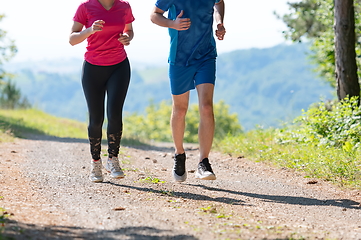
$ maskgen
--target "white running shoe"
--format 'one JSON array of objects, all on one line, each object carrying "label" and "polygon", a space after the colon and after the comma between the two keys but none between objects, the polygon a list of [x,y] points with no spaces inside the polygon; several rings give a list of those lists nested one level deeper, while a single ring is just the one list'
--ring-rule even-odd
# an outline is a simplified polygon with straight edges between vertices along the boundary
[{"label": "white running shoe", "polygon": [[91,160],[91,170],[89,178],[92,182],[101,182],[103,181],[102,168],[102,161],[100,160],[97,161]]},{"label": "white running shoe", "polygon": [[196,177],[197,178],[201,180],[216,180],[216,177],[211,167],[211,165],[208,158],[204,158],[198,165],[198,167],[195,175]]},{"label": "white running shoe", "polygon": [[107,162],[105,166],[105,169],[109,172],[111,177],[114,178],[124,178],[124,173],[120,167],[119,165],[119,161],[117,157],[111,157],[113,158],[108,158]]}]

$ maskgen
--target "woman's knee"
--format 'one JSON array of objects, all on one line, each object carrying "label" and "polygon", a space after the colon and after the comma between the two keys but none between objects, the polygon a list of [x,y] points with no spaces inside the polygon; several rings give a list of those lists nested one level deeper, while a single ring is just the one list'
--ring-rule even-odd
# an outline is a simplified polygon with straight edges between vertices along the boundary
[{"label": "woman's knee", "polygon": [[96,120],[92,119],[94,120],[90,120],[89,123],[88,127],[89,133],[96,133],[94,134],[98,135],[98,133],[102,131],[103,123],[104,119],[100,119]]}]

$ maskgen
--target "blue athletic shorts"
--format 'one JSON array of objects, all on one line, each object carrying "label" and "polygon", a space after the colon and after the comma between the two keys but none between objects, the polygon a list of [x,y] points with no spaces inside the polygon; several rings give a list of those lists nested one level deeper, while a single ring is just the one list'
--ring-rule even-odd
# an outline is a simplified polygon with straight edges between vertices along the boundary
[{"label": "blue athletic shorts", "polygon": [[216,74],[216,59],[212,58],[189,66],[180,66],[170,65],[169,69],[169,73],[171,92],[174,95],[179,95],[187,92],[195,88],[197,85],[207,83],[215,84]]}]

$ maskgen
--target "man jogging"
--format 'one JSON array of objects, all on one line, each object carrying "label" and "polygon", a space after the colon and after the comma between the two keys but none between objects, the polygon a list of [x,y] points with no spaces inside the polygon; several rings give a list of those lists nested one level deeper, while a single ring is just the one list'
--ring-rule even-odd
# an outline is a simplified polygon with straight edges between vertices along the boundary
[{"label": "man jogging", "polygon": [[[200,118],[198,133],[200,157],[198,166],[195,177],[204,180],[215,180],[216,178],[208,159],[212,145],[214,134],[215,123],[213,109],[213,98],[215,79],[217,51],[215,41],[213,35],[213,17],[218,25],[215,34],[219,40],[223,40],[226,31],[223,25],[224,11],[224,0],[157,0],[151,15],[151,21],[160,26],[168,28],[171,41],[169,60],[169,76],[173,103],[172,108],[171,123],[172,135],[175,147],[174,166],[172,173],[175,181],[180,182],[185,181],[187,177],[186,166],[186,154],[183,146],[183,142],[185,127],[185,118],[189,103],[190,90],[196,89],[198,94]],[[169,13],[167,18],[163,15],[166,11]]]}]

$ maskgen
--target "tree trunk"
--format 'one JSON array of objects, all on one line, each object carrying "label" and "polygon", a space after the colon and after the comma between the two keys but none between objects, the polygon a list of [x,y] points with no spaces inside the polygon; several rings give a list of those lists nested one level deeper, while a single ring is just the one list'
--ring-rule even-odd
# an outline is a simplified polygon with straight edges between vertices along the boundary
[{"label": "tree trunk", "polygon": [[354,9],[353,0],[334,0],[335,10],[335,51],[336,71],[337,89],[337,93],[339,100],[341,100],[347,97],[360,96],[360,86],[358,80],[356,59],[355,44],[356,40],[355,33],[355,16]]}]

